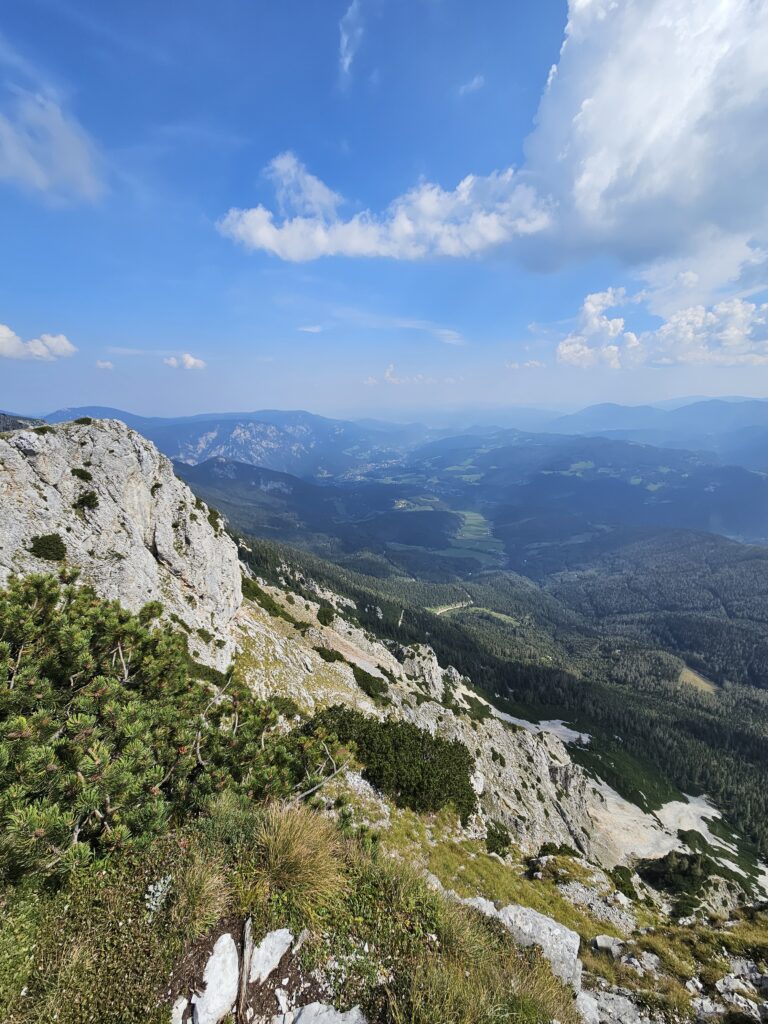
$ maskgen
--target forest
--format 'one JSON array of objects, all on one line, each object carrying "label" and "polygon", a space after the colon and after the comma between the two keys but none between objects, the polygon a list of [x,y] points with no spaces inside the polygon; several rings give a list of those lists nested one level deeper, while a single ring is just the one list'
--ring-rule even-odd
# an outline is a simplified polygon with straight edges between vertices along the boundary
[{"label": "forest", "polygon": [[[293,587],[311,597],[317,582],[356,602],[355,618],[362,626],[399,644],[430,642],[442,664],[450,664],[472,679],[474,686],[500,708],[528,718],[563,718],[593,736],[591,750],[600,757],[605,779],[629,797],[634,795],[626,771],[610,771],[617,750],[632,762],[638,775],[663,779],[680,793],[707,794],[728,812],[729,823],[768,856],[768,690],[731,683],[706,692],[679,680],[682,661],[652,643],[583,627],[583,620],[528,581],[501,576],[496,588],[491,577],[478,584],[432,584],[403,577],[382,579],[356,573],[303,552],[251,538],[240,552],[255,573],[270,582]],[[442,615],[429,610],[477,596],[489,601],[489,591],[495,594],[497,607],[507,607],[512,624],[493,615],[472,615],[468,606]],[[522,639],[515,634],[519,621]]]}]

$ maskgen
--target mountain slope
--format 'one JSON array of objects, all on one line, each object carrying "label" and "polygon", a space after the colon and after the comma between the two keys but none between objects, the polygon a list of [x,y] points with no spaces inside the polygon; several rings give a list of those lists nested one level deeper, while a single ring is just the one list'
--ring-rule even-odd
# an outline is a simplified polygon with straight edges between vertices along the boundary
[{"label": "mountain slope", "polygon": [[189,632],[191,646],[202,660],[222,668],[229,664],[234,649],[227,627],[241,600],[240,575],[236,548],[209,512],[175,476],[170,462],[149,442],[117,420],[99,420],[17,431],[0,440],[0,584],[6,581],[11,573],[46,572],[60,564],[72,565],[105,596],[118,599],[134,612],[148,602],[159,601]]}]

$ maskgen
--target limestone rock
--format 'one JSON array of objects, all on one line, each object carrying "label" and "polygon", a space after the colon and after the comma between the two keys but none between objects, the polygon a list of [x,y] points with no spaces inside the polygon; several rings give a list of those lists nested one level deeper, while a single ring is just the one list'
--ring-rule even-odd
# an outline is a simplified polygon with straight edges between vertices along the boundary
[{"label": "limestone rock", "polygon": [[[82,578],[106,598],[117,599],[130,610],[137,611],[148,601],[160,601],[166,612],[184,622],[193,652],[199,660],[223,670],[230,662],[235,649],[228,627],[242,600],[237,547],[209,517],[207,506],[197,502],[188,487],[175,477],[171,463],[155,446],[119,421],[101,420],[86,424],[64,423],[38,434],[33,430],[18,430],[0,441],[0,586],[6,583],[11,573],[52,572],[58,564],[32,556],[29,549],[34,535],[58,534],[66,546],[66,562],[80,569]],[[88,492],[92,506],[76,509],[73,505]]]},{"label": "limestone rock", "polygon": [[625,946],[624,942],[613,936],[600,934],[593,939],[591,944],[593,948],[599,952],[604,952],[610,954],[616,960],[620,959],[624,951]]},{"label": "limestone rock", "polygon": [[578,957],[580,938],[578,934],[550,918],[530,908],[517,905],[509,905],[499,910],[492,902],[481,897],[474,897],[460,900],[466,905],[474,907],[486,916],[498,919],[507,929],[520,946],[539,946],[552,967],[553,973],[578,992],[581,986],[582,964]]},{"label": "limestone rock", "polygon": [[415,644],[408,647],[400,648],[397,655],[403,666],[406,676],[413,680],[436,701],[441,702],[444,697],[445,688],[443,673],[434,650],[426,644]]},{"label": "limestone rock", "polygon": [[315,1002],[303,1007],[273,1016],[271,1024],[366,1024],[366,1019],[359,1007],[355,1007],[345,1012],[338,1011],[329,1005]]},{"label": "limestone rock", "polygon": [[581,984],[582,964],[578,957],[580,938],[578,934],[565,926],[530,908],[510,904],[499,912],[499,918],[518,943],[523,946],[536,945],[540,947],[544,955],[549,961],[555,974],[579,992]]},{"label": "limestone rock", "polygon": [[206,965],[203,976],[204,988],[203,992],[194,994],[191,1000],[193,1011],[193,1024],[219,1024],[234,1008],[238,993],[239,975],[239,958],[236,944],[231,934],[225,933],[217,939],[212,953]]},{"label": "limestone rock", "polygon": [[249,975],[249,983],[263,983],[278,966],[282,958],[293,942],[293,935],[289,929],[283,928],[268,933],[254,949],[252,954]]},{"label": "limestone rock", "polygon": [[656,1018],[649,1016],[648,1012],[636,1004],[629,996],[619,992],[598,991],[580,993],[577,997],[577,1005],[585,1024],[652,1024]]}]

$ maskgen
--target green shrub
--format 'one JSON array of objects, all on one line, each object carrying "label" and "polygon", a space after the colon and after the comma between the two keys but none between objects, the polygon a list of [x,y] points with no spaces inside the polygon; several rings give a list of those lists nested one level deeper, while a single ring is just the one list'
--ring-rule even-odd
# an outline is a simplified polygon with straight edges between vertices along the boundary
[{"label": "green shrub", "polygon": [[73,508],[78,511],[93,510],[97,508],[99,504],[99,499],[97,493],[92,490],[84,490],[77,498],[73,504]]},{"label": "green shrub", "polygon": [[43,425],[32,428],[34,433],[41,435],[51,434],[55,432],[54,428],[49,425]]},{"label": "green shrub", "polygon": [[85,482],[91,482],[93,478],[92,474],[87,469],[78,467],[71,468],[71,474],[77,478]]},{"label": "green shrub", "polygon": [[370,697],[375,700],[380,700],[385,697],[388,689],[387,683],[383,680],[369,673],[357,665],[352,665],[355,680],[360,688]]},{"label": "green shrub", "polygon": [[501,823],[494,820],[489,820],[487,828],[486,847],[489,853],[495,853],[502,857],[508,853],[511,843],[511,838],[508,829]]},{"label": "green shrub", "polygon": [[59,534],[55,533],[53,534],[39,535],[31,538],[29,551],[35,557],[51,561],[63,561],[66,557],[66,546],[63,540]]},{"label": "green shrub", "polygon": [[317,614],[318,622],[322,625],[329,626],[333,623],[335,615],[333,608],[329,605],[323,603],[319,608]]},{"label": "green shrub", "polygon": [[77,418],[72,422],[79,425],[92,425],[94,421],[92,417],[86,416],[81,417]]},{"label": "green shrub", "polygon": [[675,851],[671,851],[663,857],[656,859],[642,859],[637,866],[637,872],[644,881],[653,886],[664,890],[677,897],[674,911],[679,915],[688,915],[697,907],[699,895],[704,884],[711,875],[717,873],[717,866],[711,859],[701,853],[687,854]]},{"label": "green shrub", "polygon": [[345,662],[346,660],[342,654],[336,650],[323,647],[315,647],[314,650],[320,656],[322,660],[328,663]]},{"label": "green shrub", "polygon": [[632,872],[627,866],[617,865],[609,873],[612,880],[617,890],[632,900],[637,900],[637,893],[632,882]]},{"label": "green shrub", "polygon": [[323,727],[345,744],[354,744],[357,755],[364,766],[364,774],[373,785],[393,798],[397,804],[418,811],[437,811],[451,802],[465,823],[477,805],[470,779],[474,763],[466,747],[459,742],[434,737],[410,723],[387,720],[382,722],[342,706],[335,706],[315,716],[308,725],[313,731]]},{"label": "green shrub", "polygon": [[[211,794],[228,787],[256,798],[287,795],[297,786],[310,787],[327,761],[326,748],[312,732],[272,735],[279,713],[270,703],[255,700],[246,684],[234,677],[196,683],[183,637],[165,627],[149,628],[159,606],[153,604],[134,616],[115,603],[100,600],[92,589],[37,574],[12,581],[0,599],[0,874],[66,873],[91,859],[147,840],[166,829],[174,815],[191,812]],[[217,686],[221,698],[212,701],[211,686]]]},{"label": "green shrub", "polygon": [[547,842],[542,845],[538,854],[539,857],[550,856],[565,856],[578,857],[581,855],[574,848],[567,844],[556,844],[552,842]]},{"label": "green shrub", "polygon": [[265,591],[250,577],[242,576],[242,591],[244,597],[257,603],[273,617],[281,618],[299,629],[305,628],[303,623],[298,622],[269,594]]}]

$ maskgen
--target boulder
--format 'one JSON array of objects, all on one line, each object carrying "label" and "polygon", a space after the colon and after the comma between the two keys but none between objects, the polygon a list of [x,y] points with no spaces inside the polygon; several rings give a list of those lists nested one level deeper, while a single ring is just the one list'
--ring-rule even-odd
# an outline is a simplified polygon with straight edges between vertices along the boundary
[{"label": "boulder", "polygon": [[498,912],[498,917],[519,944],[524,946],[537,945],[549,961],[556,976],[572,986],[576,991],[580,991],[582,966],[578,957],[580,942],[579,935],[558,922],[527,907],[510,905]]},{"label": "boulder", "polygon": [[517,905],[509,905],[499,910],[492,902],[482,897],[474,897],[460,900],[466,905],[474,907],[486,916],[498,919],[512,935],[518,944],[524,946],[539,946],[552,967],[553,973],[576,991],[580,991],[582,966],[578,956],[580,941],[578,934],[552,919],[529,908]]},{"label": "boulder", "polygon": [[653,1024],[653,1019],[644,1009],[640,1007],[628,996],[620,992],[598,991],[582,992],[576,997],[577,1008],[586,1024]]}]

